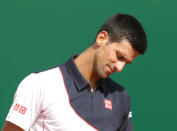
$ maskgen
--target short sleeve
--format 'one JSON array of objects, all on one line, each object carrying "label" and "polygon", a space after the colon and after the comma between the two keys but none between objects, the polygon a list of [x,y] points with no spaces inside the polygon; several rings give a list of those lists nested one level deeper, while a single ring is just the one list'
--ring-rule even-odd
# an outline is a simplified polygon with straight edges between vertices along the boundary
[{"label": "short sleeve", "polygon": [[41,90],[41,88],[38,79],[36,78],[36,74],[31,74],[22,81],[19,85],[15,94],[14,99],[8,114],[6,118],[6,121],[9,121],[25,130],[29,130],[29,129],[35,121],[41,110],[42,88]]},{"label": "short sleeve", "polygon": [[125,91],[125,114],[122,125],[120,131],[133,131],[132,124],[132,114],[130,104],[130,98],[129,94]]}]

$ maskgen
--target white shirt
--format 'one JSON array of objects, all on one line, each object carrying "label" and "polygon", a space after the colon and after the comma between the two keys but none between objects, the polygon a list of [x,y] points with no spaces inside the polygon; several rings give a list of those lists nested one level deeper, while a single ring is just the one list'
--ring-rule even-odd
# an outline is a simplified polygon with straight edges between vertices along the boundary
[{"label": "white shirt", "polygon": [[15,124],[25,130],[34,131],[87,131],[91,131],[96,130],[95,128],[90,125],[77,114],[70,104],[69,99],[62,74],[59,68],[58,67],[53,69],[36,74],[32,74],[25,78],[20,84],[15,94],[13,103],[7,116],[6,121],[9,121]]}]

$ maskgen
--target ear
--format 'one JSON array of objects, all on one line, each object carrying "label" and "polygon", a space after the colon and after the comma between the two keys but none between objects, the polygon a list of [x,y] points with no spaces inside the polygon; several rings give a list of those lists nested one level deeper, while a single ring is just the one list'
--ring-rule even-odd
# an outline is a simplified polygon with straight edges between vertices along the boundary
[{"label": "ear", "polygon": [[99,47],[106,44],[109,40],[109,37],[107,32],[106,31],[102,31],[97,35],[96,42],[97,46]]}]

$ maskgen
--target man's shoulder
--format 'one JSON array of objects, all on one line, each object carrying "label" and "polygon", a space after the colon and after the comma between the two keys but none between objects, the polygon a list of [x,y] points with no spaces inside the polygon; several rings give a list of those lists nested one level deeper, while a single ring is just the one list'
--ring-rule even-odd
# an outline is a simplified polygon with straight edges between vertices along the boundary
[{"label": "man's shoulder", "polygon": [[60,65],[56,65],[58,66],[51,67],[43,70],[41,70],[33,73],[36,74],[45,74],[53,72],[55,70],[59,69]]},{"label": "man's shoulder", "polygon": [[56,74],[60,74],[61,67],[62,68],[66,66],[63,65],[58,65],[54,67],[53,67],[40,71],[32,73],[33,74],[39,77],[40,77],[44,78],[42,77],[46,78],[48,77],[55,76]]},{"label": "man's shoulder", "polygon": [[63,77],[60,70],[60,66],[56,66],[58,67],[51,68],[43,71],[32,73],[26,77],[21,81],[19,85],[19,86],[21,90],[21,87],[25,88],[25,89],[29,87],[29,88],[33,89],[31,88],[37,89],[42,91],[46,90],[44,91],[48,94],[53,93],[55,93],[56,89],[57,91],[59,86],[60,88],[62,84],[63,86]]},{"label": "man's shoulder", "polygon": [[57,79],[61,76],[60,73],[61,75],[60,70],[60,66],[55,66],[57,67],[48,68],[48,69],[37,72],[34,72],[26,76],[21,82],[22,83],[32,83],[36,85],[42,85],[40,84],[44,85],[48,83],[50,83],[56,80],[59,80]]},{"label": "man's shoulder", "polygon": [[57,72],[61,69],[65,68],[65,64],[61,64],[59,65],[45,69],[37,72],[34,72],[34,74],[41,75],[45,75],[50,74],[54,72]]}]

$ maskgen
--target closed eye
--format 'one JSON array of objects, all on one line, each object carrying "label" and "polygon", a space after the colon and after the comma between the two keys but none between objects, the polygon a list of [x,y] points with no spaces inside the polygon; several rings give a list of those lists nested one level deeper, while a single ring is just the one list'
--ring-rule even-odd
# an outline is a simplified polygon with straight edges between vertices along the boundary
[{"label": "closed eye", "polygon": [[132,62],[127,60],[119,51],[117,54],[117,59],[120,61],[125,61],[127,65],[128,64],[131,64]]},{"label": "closed eye", "polygon": [[117,59],[121,61],[126,61],[125,57],[119,52],[117,54]]},{"label": "closed eye", "polygon": [[118,60],[125,61],[126,59],[122,56],[117,56]]}]

